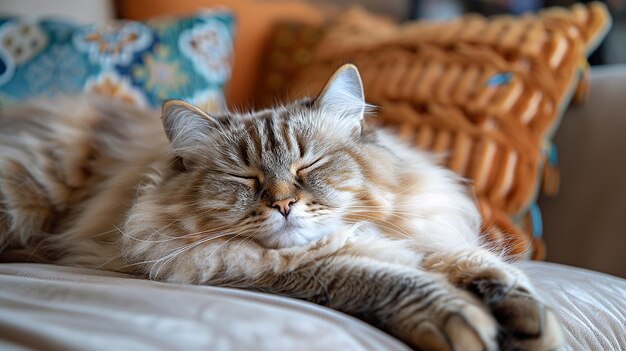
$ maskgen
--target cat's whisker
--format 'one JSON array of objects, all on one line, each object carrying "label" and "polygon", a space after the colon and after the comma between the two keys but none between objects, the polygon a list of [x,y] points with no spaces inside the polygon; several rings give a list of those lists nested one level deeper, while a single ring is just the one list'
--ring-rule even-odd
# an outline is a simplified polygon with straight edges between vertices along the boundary
[{"label": "cat's whisker", "polygon": [[384,209],[388,211],[392,210],[396,212],[396,209],[419,209],[423,206],[418,205],[406,204],[396,204],[387,206],[383,205],[350,205],[346,207],[351,208],[373,208]]},{"label": "cat's whisker", "polygon": [[[208,241],[207,239],[198,241],[181,247],[157,261],[153,264],[150,270],[149,274],[150,278],[155,278],[159,277],[159,274],[162,268],[169,262],[181,254],[203,243],[204,242]],[[155,273],[153,270],[158,266]]]},{"label": "cat's whisker", "polygon": [[[174,240],[179,239],[183,239],[195,237],[201,235],[211,234],[216,232],[220,232],[225,229],[230,228],[230,226],[228,225],[224,225],[222,226],[216,227],[204,230],[193,232],[188,233],[184,235],[172,236],[173,235],[163,234],[161,235],[167,238]],[[170,240],[166,240],[164,241],[168,241]]]},{"label": "cat's whisker", "polygon": [[242,246],[246,244],[255,240],[254,237],[250,236],[248,236],[246,237],[234,246]]},{"label": "cat's whisker", "polygon": [[[406,231],[397,225],[380,218],[375,217],[360,213],[357,211],[353,211],[357,213],[355,214],[358,216],[370,219],[375,223],[380,222],[386,223],[396,229],[394,232],[399,233],[408,238],[415,241],[415,238],[411,237]],[[418,216],[407,212],[407,215],[411,215],[415,218],[423,218],[429,221],[438,223],[443,226],[449,228],[452,232],[457,232],[458,230],[456,227],[445,221],[427,217],[428,216]],[[404,218],[398,214],[391,213],[388,215]],[[368,213],[376,213],[365,206]],[[422,236],[429,234],[427,233],[421,233]],[[390,229],[388,226],[385,228]],[[381,213],[387,213],[386,211]]]},{"label": "cat's whisker", "polygon": [[116,228],[106,231],[102,232],[89,236],[89,238],[97,238],[97,237],[112,233],[117,232],[119,232],[119,230],[115,225],[114,227]]},{"label": "cat's whisker", "polygon": [[[216,234],[220,235],[225,232],[223,231],[228,228],[230,227],[228,226],[219,226],[221,227],[210,228],[212,229],[189,233],[184,235],[176,236],[167,236],[169,239],[165,241],[193,238],[203,235],[211,235]],[[232,234],[232,228],[231,228],[227,230]]]},{"label": "cat's whisker", "polygon": [[352,213],[359,215],[362,213],[381,214],[392,217],[400,219],[417,218],[429,218],[426,216],[420,215],[416,215],[412,212],[406,211],[391,211],[384,209],[375,209],[367,207],[361,208],[356,208],[348,207],[347,209]]},{"label": "cat's whisker", "polygon": [[[376,217],[362,215],[365,217],[373,220],[367,222],[372,222],[390,231],[398,234],[411,240],[414,240],[406,230],[390,222],[376,218]],[[356,224],[362,222],[354,219],[350,219],[345,222]],[[381,222],[385,224],[381,224]]]},{"label": "cat's whisker", "polygon": [[219,251],[222,247],[230,242],[230,241],[235,239],[244,234],[242,233],[240,233],[233,236],[233,237],[228,239],[222,243],[210,253],[206,260],[208,262],[210,262],[211,259],[215,253]]},{"label": "cat's whisker", "polygon": [[[367,211],[374,213],[374,209],[380,209],[378,213],[387,213],[392,216],[394,213],[401,214],[405,214],[410,217],[419,218],[425,218],[429,219],[430,217],[426,215],[421,215],[411,211],[395,210],[389,210],[389,208],[385,206],[367,205],[351,205],[346,208],[351,209]],[[473,216],[475,214],[460,207],[456,206],[449,206],[461,212]],[[419,207],[412,205],[401,205],[397,207],[404,208],[415,208],[419,209]]]},{"label": "cat's whisker", "polygon": [[154,264],[153,267],[157,264],[162,261],[176,256],[183,252],[184,252],[196,246],[200,245],[209,241],[218,239],[223,237],[232,236],[232,233],[227,233],[217,236],[204,238],[190,243],[177,248],[173,251],[163,257],[158,259],[146,260],[125,265],[121,268],[128,268],[133,266],[137,266],[147,264]]},{"label": "cat's whisker", "polygon": [[[172,236],[161,234],[168,239],[154,240],[150,240],[134,237],[124,232],[120,229],[118,229],[122,235],[131,239],[135,241],[147,243],[160,243],[197,237],[197,236],[202,235],[211,234],[221,232],[225,229],[231,227],[224,224],[224,226],[217,227],[206,230],[189,233],[185,234],[186,235]],[[153,236],[156,232],[149,236],[149,238]],[[163,230],[164,228],[159,229]]]},{"label": "cat's whisker", "polygon": [[121,254],[117,254],[117,255],[112,256],[107,260],[98,266],[96,267],[93,268],[95,269],[102,269],[108,264],[116,259],[122,258],[122,256]]},{"label": "cat's whisker", "polygon": [[355,212],[365,212],[376,213],[392,215],[397,214],[405,214],[410,215],[413,213],[409,211],[407,211],[389,210],[388,208],[380,207],[379,208],[366,206],[360,207],[355,207],[351,206],[346,208],[347,210],[351,210]]},{"label": "cat's whisker", "polygon": [[[158,234],[178,221],[178,219],[174,219],[174,220],[159,229],[154,231],[153,233],[148,236],[148,240],[149,239]],[[168,237],[167,234],[164,234],[165,237]],[[130,237],[133,239],[135,238]]]}]

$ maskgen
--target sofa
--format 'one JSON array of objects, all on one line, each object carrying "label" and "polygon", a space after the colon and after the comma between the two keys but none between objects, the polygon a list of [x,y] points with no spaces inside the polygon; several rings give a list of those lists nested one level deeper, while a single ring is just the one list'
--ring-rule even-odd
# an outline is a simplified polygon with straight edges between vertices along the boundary
[{"label": "sofa", "polygon": [[[240,290],[205,286],[177,285],[139,279],[116,273],[50,265],[13,263],[0,266],[0,350],[298,350],[409,350],[400,341],[354,318],[320,306],[292,299]],[[567,350],[585,351],[590,350],[617,351],[626,349],[624,326],[626,319],[626,280],[596,272],[545,262],[522,262],[517,265],[528,274],[547,304],[552,306],[563,324]]]},{"label": "sofa", "polygon": [[[216,287],[177,285],[144,280],[116,273],[50,265],[23,263],[2,263],[0,270],[0,349],[91,350],[107,349],[132,350],[179,349],[246,350],[408,350],[405,345],[386,334],[356,319],[313,304],[265,294]],[[623,152],[626,148],[622,134],[626,127],[622,112],[626,106],[620,97],[626,86],[626,67],[595,68],[591,75],[591,94],[587,104],[568,111],[555,138],[560,150],[562,182],[559,197],[540,199],[549,261],[565,263],[570,266],[545,262],[517,262],[518,267],[527,273],[546,302],[554,308],[563,324],[567,350],[626,350],[626,279],[626,260],[624,256],[626,219],[622,214],[626,204],[626,164]],[[98,16],[89,21],[102,21],[113,14],[111,1],[98,1],[102,11],[84,10]],[[62,13],[74,5],[65,1],[53,10]],[[246,98],[232,94],[241,105]],[[594,269],[613,274],[609,275],[583,268]]]},{"label": "sofa", "polygon": [[555,140],[560,156],[559,165],[562,177],[558,197],[542,197],[538,203],[542,210],[548,261],[557,262],[596,270],[626,278],[626,257],[623,253],[626,246],[626,217],[623,212],[626,207],[626,141],[624,134],[626,127],[624,112],[626,108],[623,93],[626,89],[626,65],[594,66],[591,76],[589,99],[585,104],[571,107],[566,113],[555,135]]}]

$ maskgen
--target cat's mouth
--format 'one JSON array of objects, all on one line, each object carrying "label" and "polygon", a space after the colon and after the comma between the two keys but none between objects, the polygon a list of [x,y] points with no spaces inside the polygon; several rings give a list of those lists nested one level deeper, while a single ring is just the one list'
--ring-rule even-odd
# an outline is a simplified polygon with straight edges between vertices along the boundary
[{"label": "cat's mouth", "polygon": [[303,246],[331,234],[339,225],[336,220],[329,218],[323,221],[315,221],[308,217],[305,213],[296,210],[289,214],[286,218],[282,216],[274,216],[270,217],[267,223],[270,230],[264,231],[260,239],[266,247],[276,249]]},{"label": "cat's mouth", "polygon": [[289,230],[294,230],[301,229],[305,227],[301,222],[302,222],[302,220],[286,218],[283,221],[282,225],[282,229]]}]

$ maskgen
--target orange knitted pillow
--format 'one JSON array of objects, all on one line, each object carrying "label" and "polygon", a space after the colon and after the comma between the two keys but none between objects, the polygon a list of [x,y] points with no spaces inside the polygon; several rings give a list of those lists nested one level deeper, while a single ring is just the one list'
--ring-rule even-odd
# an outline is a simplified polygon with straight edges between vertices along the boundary
[{"label": "orange knitted pillow", "polygon": [[552,133],[577,87],[583,94],[579,79],[586,68],[586,56],[604,36],[610,24],[610,17],[601,2],[585,5],[576,5],[569,9],[551,9],[521,17],[503,16],[488,18],[472,15],[450,22],[417,22],[401,26],[380,19],[357,9],[346,12],[325,29],[319,41],[311,50],[311,62],[301,65],[296,77],[291,77],[288,85],[281,86],[284,98],[289,99],[305,95],[315,95],[335,69],[345,62],[354,62],[361,70],[367,101],[381,107],[375,122],[394,128],[403,138],[421,148],[446,154],[445,165],[471,181],[484,219],[484,231],[492,242],[508,247],[511,254],[520,255],[532,252],[535,259],[543,256],[542,243],[522,225],[540,185]]}]

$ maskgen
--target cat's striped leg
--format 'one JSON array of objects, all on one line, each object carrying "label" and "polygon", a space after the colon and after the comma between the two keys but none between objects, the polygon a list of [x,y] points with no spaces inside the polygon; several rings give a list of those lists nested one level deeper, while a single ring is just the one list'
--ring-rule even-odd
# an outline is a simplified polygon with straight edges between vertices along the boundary
[{"label": "cat's striped leg", "polygon": [[293,271],[275,276],[268,276],[261,280],[257,286],[260,290],[311,301],[352,315],[364,320],[386,331],[404,341],[411,346],[420,350],[450,351],[454,350],[481,351],[497,350],[497,322],[481,302],[471,294],[453,286],[441,275],[404,266],[390,264],[362,258],[338,256],[326,258]]},{"label": "cat's striped leg", "polygon": [[422,267],[430,271],[444,273],[453,284],[471,292],[485,303],[502,328],[499,337],[501,350],[529,350],[538,351],[559,349],[563,341],[560,324],[555,314],[540,299],[535,292],[526,275],[515,267],[507,263],[486,249],[475,247],[448,251],[442,251],[426,255],[422,263]]}]

